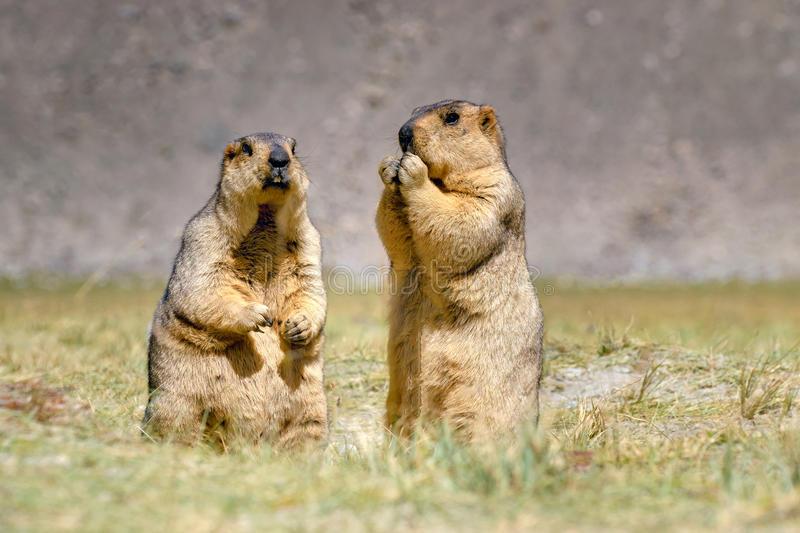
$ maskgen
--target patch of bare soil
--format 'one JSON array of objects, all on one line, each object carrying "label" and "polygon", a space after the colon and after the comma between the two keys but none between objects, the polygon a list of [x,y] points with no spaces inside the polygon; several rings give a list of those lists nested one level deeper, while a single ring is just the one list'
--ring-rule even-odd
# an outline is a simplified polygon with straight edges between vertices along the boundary
[{"label": "patch of bare soil", "polygon": [[69,389],[60,387],[52,387],[39,378],[34,378],[21,381],[6,383],[0,383],[0,409],[15,411],[31,414],[35,420],[43,423],[56,424],[65,424],[73,420],[76,416],[90,411],[89,404],[69,396]]},{"label": "patch of bare soil", "polygon": [[[664,346],[650,346],[633,340],[631,350],[622,350],[587,363],[583,366],[569,366],[555,369],[543,379],[541,392],[544,405],[557,408],[573,408],[583,400],[606,399],[621,395],[634,398],[640,395],[655,399],[670,401],[678,400],[686,404],[695,404],[736,399],[736,388],[720,376],[709,373],[692,373],[681,367],[681,363],[695,355],[678,347]],[[724,356],[715,363],[723,367],[728,365]]]},{"label": "patch of bare soil", "polygon": [[334,418],[331,429],[331,441],[340,453],[372,449],[379,446],[386,434],[382,422],[383,413],[380,409],[372,407],[366,407],[356,411],[345,413],[340,413]]},{"label": "patch of bare soil", "polygon": [[542,401],[545,406],[562,407],[570,408],[575,407],[580,400],[608,396],[626,387],[633,385],[641,379],[641,374],[635,372],[629,367],[619,365],[608,368],[594,367],[590,368],[570,367],[559,370],[543,380],[542,395]]}]

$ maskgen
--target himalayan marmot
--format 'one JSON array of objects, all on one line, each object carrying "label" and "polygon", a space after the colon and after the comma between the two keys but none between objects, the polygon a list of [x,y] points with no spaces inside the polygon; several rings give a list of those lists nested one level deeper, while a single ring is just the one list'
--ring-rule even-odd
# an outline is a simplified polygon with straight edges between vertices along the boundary
[{"label": "himalayan marmot", "polygon": [[538,421],[538,399],[542,368],[543,315],[527,267],[525,252],[524,195],[507,165],[503,133],[493,107],[449,100],[415,109],[398,134],[403,156],[384,158],[378,170],[384,186],[375,222],[391,263],[392,288],[388,350],[389,382],[386,423],[398,435],[410,435],[419,420],[444,421],[468,439],[507,432],[523,421]]},{"label": "himalayan marmot", "polygon": [[295,153],[295,140],[275,133],[258,133],[235,140],[225,148],[218,185],[210,200],[187,224],[166,290],[157,308],[151,326],[148,359],[150,397],[144,417],[144,431],[151,436],[192,443],[203,437],[227,449],[233,444],[253,444],[264,441],[280,448],[297,448],[323,440],[327,433],[327,410],[323,384],[323,364],[321,350],[326,312],[326,299],[321,276],[321,251],[319,234],[308,218],[306,207],[307,176]]}]

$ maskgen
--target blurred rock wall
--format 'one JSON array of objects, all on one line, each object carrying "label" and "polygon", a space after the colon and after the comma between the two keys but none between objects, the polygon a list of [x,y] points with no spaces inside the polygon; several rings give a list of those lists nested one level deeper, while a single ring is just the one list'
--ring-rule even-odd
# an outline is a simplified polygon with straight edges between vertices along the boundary
[{"label": "blurred rock wall", "polygon": [[295,136],[313,183],[310,195],[312,216],[324,237],[325,263],[359,267],[387,262],[372,222],[380,189],[375,167],[382,156],[397,150],[396,132],[413,107],[445,98],[461,98],[495,105],[507,134],[509,163],[526,192],[529,261],[547,275],[618,279],[657,278],[774,278],[800,275],[800,0],[480,1],[214,1],[0,0],[0,275],[18,276],[33,272],[167,275],[183,223],[203,204],[213,189],[222,148],[230,138],[270,129]]}]

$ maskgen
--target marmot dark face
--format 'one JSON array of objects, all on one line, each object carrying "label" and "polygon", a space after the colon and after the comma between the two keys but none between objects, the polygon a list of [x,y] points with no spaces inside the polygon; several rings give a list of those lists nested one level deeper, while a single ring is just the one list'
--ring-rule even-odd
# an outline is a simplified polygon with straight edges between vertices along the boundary
[{"label": "marmot dark face", "polygon": [[399,131],[399,142],[403,151],[415,154],[428,166],[430,177],[445,180],[449,173],[459,174],[498,163],[505,165],[505,154],[503,134],[493,108],[487,105],[478,105],[465,101],[446,100],[438,103],[417,108],[412,112],[412,116]]},{"label": "marmot dark face", "polygon": [[257,194],[259,203],[278,201],[289,192],[296,191],[304,192],[308,181],[304,169],[295,155],[296,140],[276,133],[257,133],[237,139],[226,146],[222,163],[222,186],[244,194]]}]

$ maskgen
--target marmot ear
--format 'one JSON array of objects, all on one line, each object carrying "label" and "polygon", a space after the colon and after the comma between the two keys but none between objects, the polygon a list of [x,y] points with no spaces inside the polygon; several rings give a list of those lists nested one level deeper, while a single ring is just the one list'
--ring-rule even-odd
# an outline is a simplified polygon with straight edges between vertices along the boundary
[{"label": "marmot ear", "polygon": [[225,147],[224,154],[224,159],[229,160],[233,159],[237,153],[237,143],[230,143]]},{"label": "marmot ear", "polygon": [[493,107],[488,105],[481,105],[479,112],[479,124],[482,131],[491,139],[493,139],[497,146],[504,150],[504,139],[503,134]]},{"label": "marmot ear", "polygon": [[486,105],[481,105],[479,111],[479,121],[481,129],[486,132],[491,132],[496,124],[497,122],[496,116],[493,107]]}]

